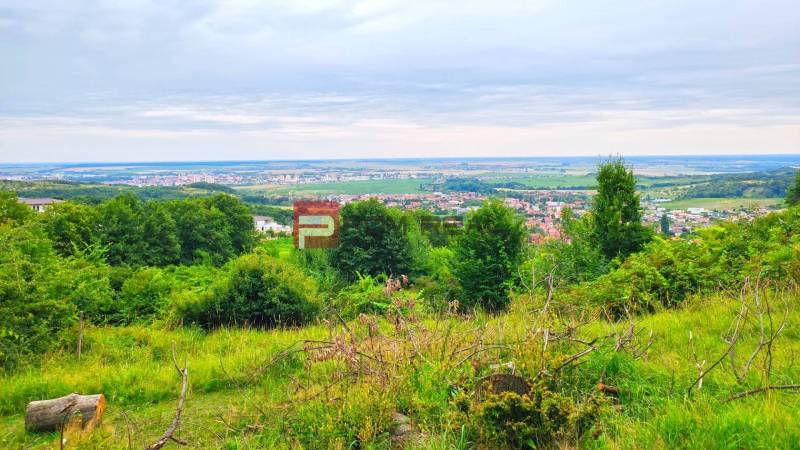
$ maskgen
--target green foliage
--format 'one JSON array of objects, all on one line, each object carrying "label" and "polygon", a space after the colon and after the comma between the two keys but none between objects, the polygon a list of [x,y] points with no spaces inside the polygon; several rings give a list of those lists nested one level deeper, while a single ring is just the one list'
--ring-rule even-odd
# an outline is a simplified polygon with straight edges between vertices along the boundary
[{"label": "green foliage", "polygon": [[746,277],[760,276],[782,282],[798,282],[800,276],[800,208],[792,208],[784,212],[771,214],[748,223],[726,223],[700,230],[687,239],[665,240],[657,237],[639,253],[631,255],[617,268],[593,281],[584,282],[577,290],[577,298],[609,309],[614,315],[649,312],[678,305],[693,293],[709,293],[721,287],[735,286]]},{"label": "green foliage", "polygon": [[30,207],[19,202],[17,196],[12,192],[4,191],[0,191],[0,224],[5,222],[22,223],[32,218],[35,214]]},{"label": "green foliage", "polygon": [[619,256],[624,257],[639,250],[651,237],[652,231],[641,224],[641,211],[638,194],[635,193],[636,181],[632,171],[627,169],[621,157],[606,162],[600,165],[597,177],[598,185],[598,192],[594,199],[593,210],[595,231],[594,236],[604,254],[611,259]]},{"label": "green foliage", "polygon": [[242,203],[235,197],[225,194],[218,194],[201,201],[208,209],[218,211],[225,217],[228,235],[234,252],[237,254],[248,251],[252,248],[254,240],[253,221],[252,217],[247,206]]},{"label": "green foliage", "polygon": [[144,321],[151,321],[163,313],[168,305],[168,300],[174,286],[174,280],[160,268],[145,268],[137,271],[122,284],[119,294],[119,312],[116,322],[125,324]]},{"label": "green foliage", "polygon": [[63,202],[52,205],[41,214],[41,219],[48,236],[51,240],[56,251],[63,256],[70,256],[82,253],[99,243],[99,237],[97,232],[98,218],[98,212],[96,208],[71,202]]},{"label": "green foliage", "polygon": [[523,289],[533,289],[540,287],[546,276],[552,273],[556,284],[563,282],[567,284],[578,283],[594,279],[607,272],[610,268],[610,262],[601,251],[594,237],[594,225],[592,213],[586,213],[580,218],[576,218],[570,208],[566,208],[562,211],[561,222],[564,239],[548,240],[538,246],[532,247],[532,256],[523,265],[521,272]]},{"label": "green foliage", "polygon": [[453,273],[453,262],[455,254],[453,250],[447,247],[438,247],[431,250],[422,269],[423,273],[427,274],[416,279],[414,284],[428,304],[434,311],[444,311],[450,302],[461,298],[461,289],[458,280]]},{"label": "green foliage", "polygon": [[278,206],[262,205],[257,204],[252,206],[252,204],[248,206],[253,215],[259,215],[271,217],[278,223],[285,225],[291,225],[293,220],[293,209]]},{"label": "green foliage", "polygon": [[213,192],[220,192],[230,194],[235,194],[236,190],[228,186],[223,185],[216,183],[202,181],[200,182],[196,182],[186,185],[187,188],[199,189],[208,191]]},{"label": "green foliage", "polygon": [[115,265],[127,264],[132,265],[140,265],[144,263],[144,243],[141,219],[143,208],[141,201],[135,195],[127,193],[104,202],[98,207],[99,216],[98,221],[98,228],[100,240],[103,244],[108,246],[106,256],[110,264]]},{"label": "green foliage", "polygon": [[146,265],[163,266],[179,263],[181,254],[181,243],[178,236],[176,222],[171,215],[167,204],[160,202],[148,202],[145,206],[141,217],[143,253],[142,258]]},{"label": "green foliage", "polygon": [[407,213],[411,215],[418,224],[420,229],[424,236],[431,246],[436,247],[445,247],[451,244],[459,234],[460,230],[457,226],[446,221],[445,218],[435,215],[429,211],[422,209],[416,209]]},{"label": "green foliage", "polygon": [[667,237],[671,235],[670,228],[670,224],[669,219],[666,213],[662,215],[660,221],[660,227],[661,233],[663,236],[667,236]]},{"label": "green foliage", "polygon": [[462,306],[469,309],[479,306],[489,311],[498,311],[506,308],[509,302],[508,294],[521,259],[526,232],[521,218],[517,217],[512,209],[507,208],[500,200],[487,200],[481,208],[469,214],[466,218],[463,233],[459,238],[456,246],[453,272],[461,285],[462,291]]},{"label": "green foliage", "polygon": [[305,323],[312,319],[318,308],[317,290],[314,281],[293,265],[266,255],[250,254],[238,258],[230,263],[224,276],[206,292],[194,295],[186,294],[177,305],[178,315],[186,323],[195,323],[208,329],[226,325],[241,326],[270,327],[281,325],[297,325]]},{"label": "green foliage", "polygon": [[359,274],[375,276],[382,274],[397,276],[410,273],[413,267],[414,255],[415,250],[408,236],[411,221],[404,219],[402,213],[398,210],[387,207],[375,199],[350,203],[344,206],[341,211],[340,245],[335,249],[333,259],[344,277],[350,280],[356,280]]},{"label": "green foliage", "polygon": [[51,349],[62,341],[65,331],[75,322],[76,308],[54,292],[53,285],[63,278],[73,275],[66,272],[43,232],[35,226],[14,227],[0,224],[0,368],[9,368],[43,353]]},{"label": "green foliage", "polygon": [[[294,264],[301,268],[305,273],[314,279],[321,293],[330,295],[337,291],[347,283],[332,264],[333,253],[330,249],[311,249],[297,250],[293,248],[291,238],[286,238],[286,243],[289,250],[289,260]],[[280,240],[276,239],[267,242],[273,243]],[[272,256],[280,257],[277,254]]]},{"label": "green foliage", "polygon": [[785,200],[787,205],[794,206],[800,204],[800,169],[796,174],[794,179],[794,183],[791,184],[787,190]]},{"label": "green foliage", "polygon": [[149,265],[161,267],[178,263],[193,264],[207,261],[219,265],[236,255],[252,250],[254,238],[252,222],[248,207],[229,195],[221,193],[209,198],[180,200],[143,202],[133,194],[127,193],[105,201],[96,207],[66,202],[55,205],[42,214],[42,222],[57,251],[64,256],[78,255],[98,247],[102,248],[109,263],[116,266],[122,265],[137,266]]},{"label": "green foliage", "polygon": [[602,410],[603,401],[596,397],[590,397],[585,403],[577,404],[569,397],[557,392],[553,392],[544,385],[533,386],[530,394],[522,395],[509,391],[498,395],[490,395],[476,407],[480,432],[483,440],[490,444],[514,449],[521,448],[547,448],[562,440],[580,438],[596,421]]},{"label": "green foliage", "polygon": [[387,311],[391,305],[391,296],[384,293],[384,284],[377,279],[369,275],[359,275],[358,279],[353,283],[340,290],[333,304],[339,314],[346,318],[351,319],[362,313],[382,313]]},{"label": "green foliage", "polygon": [[791,189],[794,173],[787,168],[778,170],[750,173],[718,174],[705,181],[691,185],[681,192],[680,198],[766,198],[787,196],[787,190]]}]

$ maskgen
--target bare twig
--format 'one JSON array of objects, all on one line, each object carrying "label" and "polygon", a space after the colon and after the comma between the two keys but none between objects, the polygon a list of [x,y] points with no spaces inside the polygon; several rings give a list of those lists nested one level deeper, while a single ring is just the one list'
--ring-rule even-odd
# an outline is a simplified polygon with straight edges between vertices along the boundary
[{"label": "bare twig", "polygon": [[726,401],[732,401],[741,398],[760,393],[766,392],[770,390],[787,390],[800,389],[800,384],[791,384],[789,385],[779,385],[767,386],[746,391],[735,394],[729,397]]},{"label": "bare twig", "polygon": [[145,450],[156,450],[161,449],[165,444],[171,440],[182,445],[188,445],[183,441],[173,437],[173,436],[180,424],[181,413],[183,409],[188,388],[188,367],[181,368],[177,361],[175,349],[175,343],[173,340],[172,345],[172,358],[174,366],[182,378],[182,386],[177,408],[176,406],[175,416],[170,426],[162,436],[156,442],[145,448]]},{"label": "bare twig", "polygon": [[[749,285],[749,280],[746,279],[740,294],[741,307],[733,324],[733,331],[728,341],[728,346],[723,354],[713,363],[706,369],[701,368],[705,365],[705,361],[697,368],[700,372],[698,376],[689,387],[686,394],[691,397],[694,387],[700,383],[708,373],[720,364],[729,354],[736,344],[740,336],[748,310],[746,298],[746,290]],[[691,342],[691,333],[690,340]]]},{"label": "bare twig", "polygon": [[84,313],[82,310],[80,313],[79,330],[77,346],[77,359],[79,363],[81,359],[82,348],[84,329]]}]

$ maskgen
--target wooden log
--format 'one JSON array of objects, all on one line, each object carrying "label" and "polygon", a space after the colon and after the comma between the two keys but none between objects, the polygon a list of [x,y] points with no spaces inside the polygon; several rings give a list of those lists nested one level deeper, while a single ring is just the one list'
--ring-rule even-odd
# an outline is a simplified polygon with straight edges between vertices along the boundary
[{"label": "wooden log", "polygon": [[80,415],[82,428],[91,430],[102,418],[105,407],[105,398],[103,394],[85,395],[74,393],[60,398],[30,402],[27,406],[26,411],[25,427],[28,432],[41,432],[57,431],[61,429],[62,425],[70,421],[76,416]]}]

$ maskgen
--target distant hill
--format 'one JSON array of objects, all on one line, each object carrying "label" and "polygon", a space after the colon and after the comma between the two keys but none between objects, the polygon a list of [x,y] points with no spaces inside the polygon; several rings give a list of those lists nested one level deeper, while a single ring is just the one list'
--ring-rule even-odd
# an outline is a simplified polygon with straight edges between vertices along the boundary
[{"label": "distant hill", "polygon": [[715,175],[708,181],[688,186],[681,196],[683,198],[765,198],[784,197],[788,188],[793,181],[796,173],[793,169],[781,169],[777,170],[749,173]]}]

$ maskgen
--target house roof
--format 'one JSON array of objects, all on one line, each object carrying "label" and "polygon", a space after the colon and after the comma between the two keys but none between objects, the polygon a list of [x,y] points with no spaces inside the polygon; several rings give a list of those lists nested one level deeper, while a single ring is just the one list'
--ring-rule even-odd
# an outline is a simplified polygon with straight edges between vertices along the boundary
[{"label": "house roof", "polygon": [[25,198],[19,197],[18,201],[27,205],[33,206],[38,205],[48,205],[62,202],[62,200],[50,198]]}]

